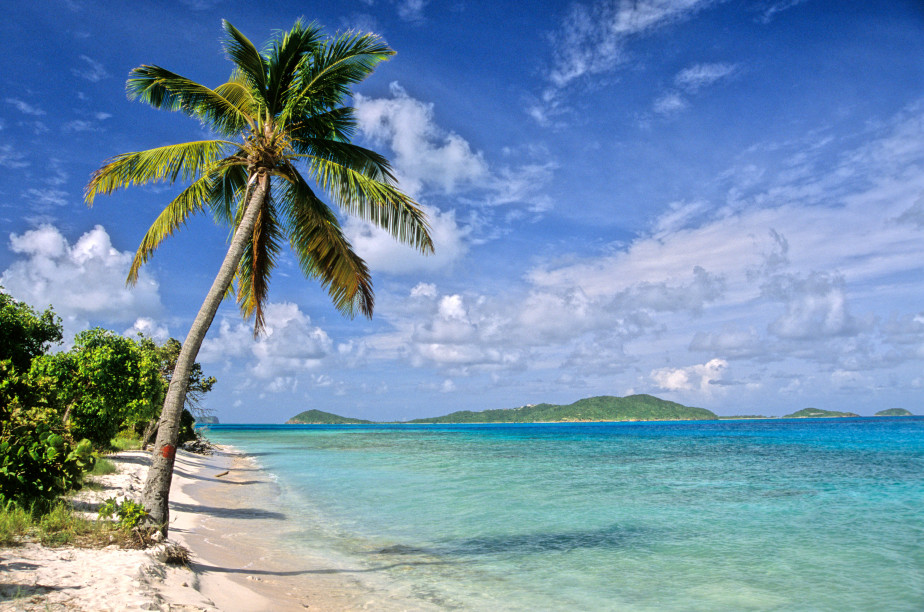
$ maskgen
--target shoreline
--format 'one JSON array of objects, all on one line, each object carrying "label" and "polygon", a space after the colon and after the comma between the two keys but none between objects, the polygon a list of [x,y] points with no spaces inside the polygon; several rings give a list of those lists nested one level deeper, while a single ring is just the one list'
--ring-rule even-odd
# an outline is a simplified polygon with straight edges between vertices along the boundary
[{"label": "shoreline", "polygon": [[[273,548],[274,536],[288,528],[285,514],[271,504],[279,496],[275,483],[251,458],[229,446],[219,444],[212,455],[200,455],[178,450],[171,489],[169,540],[189,548],[192,557],[188,567],[167,565],[155,558],[157,547],[145,550],[121,549],[114,545],[102,548],[46,547],[34,542],[0,550],[0,611],[65,610],[148,610],[204,612],[222,611],[355,610],[408,610],[408,602],[386,586],[360,576],[364,570],[320,555],[294,557]],[[108,497],[139,499],[148,460],[147,451],[125,451],[106,457],[118,466],[119,473],[93,478],[103,486],[100,490],[83,490],[72,498],[76,509],[94,517],[101,502]],[[415,602],[412,609],[423,609]]]}]

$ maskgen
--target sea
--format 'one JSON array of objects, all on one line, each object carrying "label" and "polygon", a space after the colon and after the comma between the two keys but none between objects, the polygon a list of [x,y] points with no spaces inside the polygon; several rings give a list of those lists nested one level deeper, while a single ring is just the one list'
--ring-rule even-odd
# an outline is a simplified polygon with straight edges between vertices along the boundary
[{"label": "sea", "polygon": [[612,610],[616,611],[859,610],[924,611],[924,417],[561,424],[309,426],[219,425],[208,428],[206,437],[249,454],[276,482],[270,499],[262,500],[283,518],[284,527],[265,535],[287,554],[329,555],[358,572],[373,573],[423,607],[451,610]]}]

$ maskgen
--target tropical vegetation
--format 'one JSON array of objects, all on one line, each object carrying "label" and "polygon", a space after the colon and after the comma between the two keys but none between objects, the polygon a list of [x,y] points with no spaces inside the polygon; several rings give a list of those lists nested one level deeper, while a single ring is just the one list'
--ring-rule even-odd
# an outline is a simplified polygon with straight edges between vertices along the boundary
[{"label": "tropical vegetation", "polygon": [[[165,373],[178,349],[175,339],[160,345],[148,338],[127,338],[97,327],[78,334],[71,350],[51,352],[63,338],[61,322],[50,306],[42,313],[0,290],[0,427],[0,521],[19,521],[14,518],[23,512],[40,517],[57,510],[62,495],[81,487],[88,473],[101,473],[115,468],[100,455],[128,443],[141,444],[140,435],[159,418],[160,406],[169,382]],[[197,363],[189,383],[197,400],[215,384],[214,377],[205,377]],[[186,411],[192,437],[192,415]],[[195,404],[189,405],[194,410],[202,410]]]},{"label": "tropical vegetation", "polygon": [[182,181],[186,186],[162,211],[143,238],[132,263],[128,279],[131,284],[162,241],[186,224],[192,215],[208,212],[231,233],[226,256],[183,344],[166,397],[142,500],[153,520],[166,535],[170,481],[189,372],[222,299],[232,291],[244,316],[253,318],[255,336],[262,330],[270,279],[285,242],[292,249],[304,275],[324,285],[337,309],[349,316],[373,313],[374,297],[369,269],[349,243],[333,210],[317,195],[321,191],[344,212],[360,217],[425,253],[433,249],[425,214],[414,201],[400,190],[386,158],[351,142],[356,128],[353,108],[348,105],[351,89],[394,53],[377,35],[349,32],[326,38],[318,25],[296,22],[291,30],[279,34],[260,50],[232,24],[225,22],[224,49],[233,66],[228,81],[213,89],[159,66],[143,65],[133,70],[127,83],[127,94],[158,109],[178,111],[197,120],[216,137],[116,155],[94,173],[86,189],[86,200],[91,206],[96,196],[138,184]]}]

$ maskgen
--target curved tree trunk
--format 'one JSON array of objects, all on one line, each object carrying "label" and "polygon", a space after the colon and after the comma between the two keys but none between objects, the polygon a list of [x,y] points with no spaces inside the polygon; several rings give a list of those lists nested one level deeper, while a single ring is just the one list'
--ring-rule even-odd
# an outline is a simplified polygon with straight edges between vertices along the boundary
[{"label": "curved tree trunk", "polygon": [[257,178],[240,223],[233,236],[230,246],[217,275],[182,345],[168,389],[161,416],[157,435],[143,493],[142,503],[149,513],[151,525],[157,527],[165,537],[168,533],[169,511],[168,505],[180,422],[186,398],[189,375],[207,331],[235,275],[242,256],[251,237],[269,186],[269,175],[262,171]]}]

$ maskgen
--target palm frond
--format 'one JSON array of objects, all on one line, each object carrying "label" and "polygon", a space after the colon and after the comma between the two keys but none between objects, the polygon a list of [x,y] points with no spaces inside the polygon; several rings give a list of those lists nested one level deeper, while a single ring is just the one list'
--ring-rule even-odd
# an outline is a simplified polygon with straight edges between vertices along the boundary
[{"label": "palm frond", "polygon": [[322,28],[313,22],[306,26],[298,19],[292,29],[283,33],[281,39],[276,39],[268,53],[267,61],[268,67],[268,74],[266,100],[272,115],[278,114],[282,109],[286,95],[298,75],[297,71],[303,57],[311,53],[320,41]]},{"label": "palm frond", "polygon": [[229,58],[246,78],[251,86],[259,92],[261,98],[265,101],[266,93],[267,65],[264,58],[250,40],[226,20],[222,20],[223,26],[227,34],[224,42],[224,46]]},{"label": "palm frond", "polygon": [[370,318],[374,308],[374,295],[370,271],[364,260],[355,253],[343,233],[336,216],[330,208],[316,196],[304,178],[291,166],[285,176],[289,182],[283,192],[281,203],[286,217],[286,229],[291,246],[297,257],[303,274],[309,278],[317,278],[327,290],[335,306],[343,313],[352,318],[357,311]]},{"label": "palm frond", "polygon": [[293,149],[308,151],[305,155],[291,155],[291,159],[304,157],[309,159],[320,158],[358,173],[370,179],[391,185],[395,185],[397,180],[387,159],[374,151],[348,142],[318,138],[302,138],[297,140],[293,139]]},{"label": "palm frond", "polygon": [[[239,70],[234,70],[229,81],[215,88],[215,92],[226,100],[232,105],[237,108],[242,116],[252,120],[247,126],[252,126],[259,112],[259,105],[248,83],[246,76],[242,74]],[[244,124],[240,129],[244,129]]]},{"label": "palm frond", "polygon": [[111,194],[114,190],[159,181],[175,182],[180,176],[184,181],[193,180],[208,173],[216,163],[224,157],[230,147],[237,147],[235,143],[219,140],[209,140],[191,142],[154,148],[144,151],[121,154],[106,161],[104,165],[93,173],[90,181],[85,189],[85,200],[91,206],[97,194]]},{"label": "palm frond", "polygon": [[309,169],[313,177],[332,197],[342,209],[374,224],[390,233],[396,239],[425,253],[433,252],[433,245],[425,215],[416,202],[393,185],[370,178],[346,166],[316,156],[309,158]]},{"label": "palm frond", "polygon": [[301,117],[289,124],[288,128],[293,140],[293,148],[300,153],[309,152],[300,148],[299,139],[314,139],[318,138],[343,142],[349,142],[355,133],[356,127],[356,121],[353,107],[340,106],[332,109],[322,111],[310,116]]},{"label": "palm frond", "polygon": [[294,85],[294,90],[280,116],[283,120],[290,121],[338,106],[347,97],[351,95],[351,86],[364,80],[380,63],[396,53],[377,35],[348,32],[331,41],[321,42],[310,56],[304,56],[299,67],[299,79]]},{"label": "palm frond", "polygon": [[249,176],[246,167],[242,165],[236,165],[226,169],[212,184],[208,199],[215,219],[219,224],[236,227],[235,216],[238,205],[246,201],[245,195]]},{"label": "palm frond", "polygon": [[261,208],[251,239],[238,267],[238,301],[242,314],[245,318],[254,317],[254,337],[264,328],[264,307],[267,300],[270,279],[277,262],[283,237],[278,221],[275,204],[269,192]]},{"label": "palm frond", "polygon": [[248,125],[253,125],[251,119],[237,106],[217,91],[158,66],[144,65],[132,70],[126,85],[127,93],[130,99],[139,99],[156,108],[182,112],[187,115],[204,121],[221,133],[227,134],[236,133]]},{"label": "palm frond", "polygon": [[208,203],[214,176],[206,175],[195,181],[168,204],[155,220],[146,233],[132,261],[126,283],[133,286],[137,281],[140,267],[147,262],[164,239],[173,234],[181,225],[185,225],[191,215],[201,212]]}]

